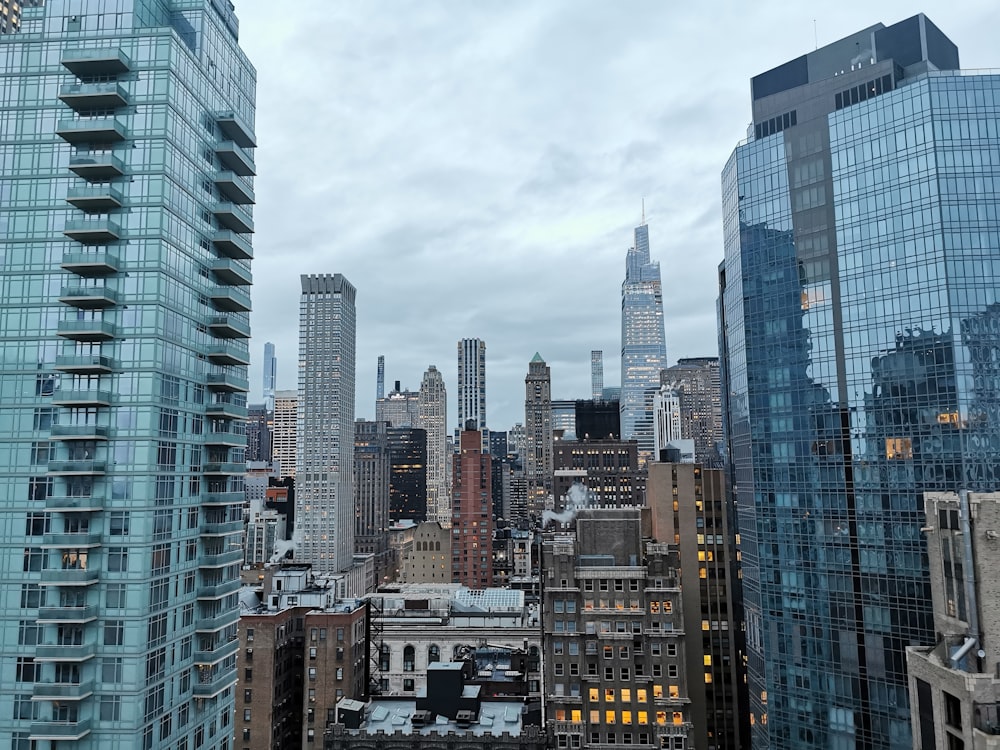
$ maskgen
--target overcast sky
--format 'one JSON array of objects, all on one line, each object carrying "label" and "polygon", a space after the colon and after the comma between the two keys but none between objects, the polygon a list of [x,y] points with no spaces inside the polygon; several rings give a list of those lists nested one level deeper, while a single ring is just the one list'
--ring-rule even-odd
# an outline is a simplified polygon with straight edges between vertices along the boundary
[{"label": "overcast sky", "polygon": [[620,383],[620,291],[626,253],[645,198],[652,256],[661,263],[668,359],[716,354],[716,273],[722,254],[719,174],[750,120],[749,77],[879,21],[890,24],[923,10],[959,47],[963,68],[1000,67],[1000,4],[994,0],[912,3],[845,0],[832,5],[765,0],[750,4],[648,0],[306,0],[277,4],[270,0],[236,0],[243,46],[258,70],[255,236],[251,401],[260,401],[263,342],[277,345],[279,388],[297,388],[299,274],[342,272],[357,288],[357,417],[374,417],[376,357],[385,354],[387,391],[395,379],[415,391],[430,363],[442,370],[449,393],[449,425],[455,426],[456,342],[460,337],[481,337],[487,343],[487,414],[490,427],[502,430],[523,419],[524,377],[536,350],[551,366],[554,398],[589,398],[591,349],[604,349],[606,385]]}]

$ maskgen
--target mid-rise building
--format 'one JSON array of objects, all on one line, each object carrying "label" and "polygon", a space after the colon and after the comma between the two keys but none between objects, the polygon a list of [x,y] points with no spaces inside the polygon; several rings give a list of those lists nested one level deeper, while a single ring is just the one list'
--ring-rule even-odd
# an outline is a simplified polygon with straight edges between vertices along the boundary
[{"label": "mid-rise building", "polygon": [[391,464],[386,422],[355,421],[354,478],[356,526],[355,531],[355,554],[374,554],[375,576],[378,582],[389,576],[394,565],[389,542],[390,506],[390,478]]},{"label": "mid-rise building", "polygon": [[653,457],[653,397],[660,384],[660,371],[667,366],[664,327],[662,294],[659,263],[651,261],[649,245],[648,228],[644,219],[642,224],[634,229],[634,243],[627,253],[625,278],[622,285],[621,386],[620,402],[622,439],[638,441],[640,465]]},{"label": "mid-rise building", "polygon": [[551,396],[551,370],[537,352],[530,362],[525,381],[525,448],[522,459],[530,495],[548,495],[552,490],[553,452],[552,401]]},{"label": "mid-rise building", "polygon": [[281,476],[294,478],[296,473],[297,448],[298,410],[298,392],[288,390],[276,391],[271,433],[272,447],[272,460],[277,466]]},{"label": "mid-rise building", "polygon": [[[558,512],[579,505],[581,500],[570,496],[582,493],[587,497],[586,504],[618,507],[622,506],[645,505],[646,474],[638,466],[638,447],[635,441],[608,440],[578,441],[556,442],[554,456],[554,507]],[[575,484],[579,486],[577,490],[571,490]]]},{"label": "mid-rise building", "polygon": [[686,642],[692,636],[684,630],[676,548],[651,540],[648,508],[608,509],[582,509],[575,517],[575,530],[546,533],[542,545],[542,592],[543,652],[547,655],[544,686],[548,727],[557,747],[602,748],[625,745],[641,748],[688,748],[693,730],[688,692]]},{"label": "mid-rise building", "polygon": [[409,521],[417,523],[427,520],[427,434],[425,430],[416,428],[393,428],[389,427],[387,433],[390,461],[389,515],[392,522]]},{"label": "mid-rise building", "polygon": [[317,574],[336,573],[347,570],[353,563],[355,522],[353,481],[354,457],[355,355],[355,289],[340,273],[301,276],[298,418],[296,461],[296,561],[310,563]]},{"label": "mid-rise building", "polygon": [[486,430],[486,346],[483,340],[476,338],[463,338],[457,344],[458,358],[458,379],[457,396],[459,429],[466,429],[468,421],[473,421],[480,432]]},{"label": "mid-rise building", "polygon": [[875,24],[751,79],[753,122],[746,142],[735,149],[722,174],[725,260],[719,271],[727,450],[732,463],[741,543],[752,745],[777,750],[840,747],[913,748],[905,655],[907,646],[936,642],[923,525],[924,492],[994,490],[1000,481],[1000,453],[990,448],[1000,435],[994,391],[1000,314],[992,256],[1000,226],[994,195],[978,186],[1000,178],[993,154],[1000,148],[1000,75],[960,71],[958,49],[929,19],[921,14],[889,26]]},{"label": "mid-rise building", "polygon": [[596,401],[601,400],[604,386],[603,365],[603,350],[591,350],[591,374],[592,394],[591,398]]},{"label": "mid-rise building", "polygon": [[447,393],[442,375],[433,364],[424,373],[419,394],[419,417],[417,426],[426,431],[426,478],[427,492],[426,511],[428,519],[436,520],[444,525],[451,525],[451,478],[447,463],[448,452],[447,439]]},{"label": "mid-rise building", "polygon": [[681,439],[693,440],[695,462],[707,468],[723,468],[722,449],[723,437],[722,424],[720,367],[718,357],[680,358],[677,364],[662,371],[660,377],[662,385],[669,387],[678,397]]},{"label": "mid-rise building", "polygon": [[481,433],[474,428],[474,422],[470,420],[467,428],[460,434],[460,452],[454,462],[452,534],[452,581],[477,589],[491,587],[493,582],[492,561],[493,516],[491,485],[491,456],[483,451]]},{"label": "mid-rise building", "polygon": [[[0,343],[4,397],[0,401],[0,516],[4,530],[0,543],[0,738],[11,748],[230,748],[234,703],[237,596],[241,549],[249,320],[249,298],[254,160],[255,71],[238,44],[238,22],[231,5],[192,0],[172,27],[176,4],[162,0],[85,3],[50,0],[44,4],[5,2],[1,25],[3,50],[0,149],[8,156],[0,173]],[[210,48],[214,69],[204,64]]]},{"label": "mid-rise building", "polygon": [[400,549],[400,560],[398,582],[403,583],[442,583],[451,581],[451,534],[450,527],[446,528],[436,521],[426,521],[415,526],[408,534]]}]

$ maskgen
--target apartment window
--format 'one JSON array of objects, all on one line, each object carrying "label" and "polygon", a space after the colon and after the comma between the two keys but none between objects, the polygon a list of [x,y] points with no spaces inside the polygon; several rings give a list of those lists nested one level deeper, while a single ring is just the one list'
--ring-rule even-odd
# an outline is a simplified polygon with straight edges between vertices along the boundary
[{"label": "apartment window", "polygon": [[111,621],[106,621],[104,627],[104,645],[123,645],[124,637],[124,621],[116,620]]},{"label": "apartment window", "polygon": [[251,709],[249,708],[245,708],[243,714],[243,719],[246,723],[247,722],[251,721]]},{"label": "apartment window", "polygon": [[317,672],[316,668],[312,667],[308,669],[308,679],[311,681],[315,681],[317,676]]},{"label": "apartment window", "polygon": [[244,703],[252,703],[252,689],[244,689]]},{"label": "apartment window", "polygon": [[961,701],[956,697],[945,691],[942,691],[945,711],[945,720],[947,725],[953,728],[962,730],[962,710]]},{"label": "apartment window", "polygon": [[403,690],[407,692],[413,692],[415,688],[415,682],[413,678],[408,678],[403,680]]}]

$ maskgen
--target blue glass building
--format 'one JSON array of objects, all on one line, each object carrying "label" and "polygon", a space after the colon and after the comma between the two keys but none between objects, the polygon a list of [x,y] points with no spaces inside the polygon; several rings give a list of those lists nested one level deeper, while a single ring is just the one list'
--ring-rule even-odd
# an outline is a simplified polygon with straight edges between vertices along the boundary
[{"label": "blue glass building", "polygon": [[252,219],[255,71],[239,48],[237,18],[227,0],[48,0],[43,7],[24,7],[20,33],[0,36],[0,226],[0,468],[0,709],[0,737],[13,748],[230,748],[232,744],[245,439],[245,405]]},{"label": "blue glass building", "polygon": [[723,171],[725,260],[720,269],[720,325],[727,438],[741,538],[752,734],[754,748],[911,748],[904,647],[934,642],[922,514],[924,491],[968,489],[995,490],[1000,480],[1000,301],[996,281],[1000,272],[1000,76],[960,72],[957,47],[921,14],[889,27],[878,24],[753,78],[753,125]]},{"label": "blue glass building", "polygon": [[660,371],[667,367],[661,282],[659,264],[650,260],[648,226],[644,222],[634,230],[634,246],[628,250],[626,261],[626,275],[622,285],[621,386],[620,407],[622,440],[638,440],[640,460],[642,464],[653,456],[653,397],[660,384]]}]

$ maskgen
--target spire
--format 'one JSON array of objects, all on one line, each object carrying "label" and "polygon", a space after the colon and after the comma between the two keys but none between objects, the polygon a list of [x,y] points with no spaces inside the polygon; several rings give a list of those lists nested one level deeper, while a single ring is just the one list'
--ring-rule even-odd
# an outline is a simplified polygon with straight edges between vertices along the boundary
[{"label": "spire", "polygon": [[646,223],[645,219],[644,200],[644,196],[642,199],[642,215],[641,226],[644,226]]},{"label": "spire", "polygon": [[536,352],[534,356],[530,361],[532,363],[544,363],[544,359],[542,358],[538,352]]}]

